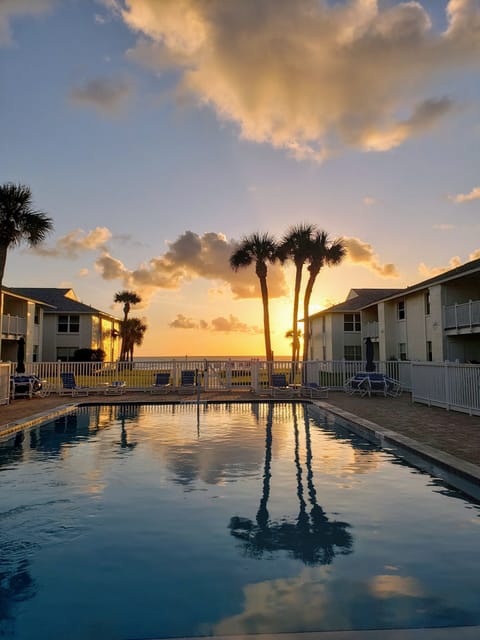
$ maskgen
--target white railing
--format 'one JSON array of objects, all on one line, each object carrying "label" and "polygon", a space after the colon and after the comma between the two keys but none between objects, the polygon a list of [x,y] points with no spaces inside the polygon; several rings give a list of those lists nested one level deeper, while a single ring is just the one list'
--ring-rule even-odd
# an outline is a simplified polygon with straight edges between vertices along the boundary
[{"label": "white railing", "polygon": [[5,335],[25,335],[26,333],[27,319],[24,317],[14,316],[7,314],[2,316],[1,333]]},{"label": "white railing", "polygon": [[468,413],[472,415],[480,415],[480,366],[476,365],[449,363],[429,363],[413,362],[412,367],[412,401],[440,407],[447,409]]},{"label": "white railing", "polygon": [[379,325],[378,321],[371,321],[369,322],[364,322],[362,325],[362,338],[370,337],[371,338],[379,338]]},{"label": "white railing", "polygon": [[7,404],[9,403],[10,389],[10,363],[0,363],[0,405]]},{"label": "white railing", "polygon": [[[39,362],[26,364],[27,374],[32,374],[48,382],[50,390],[59,392],[62,388],[61,373],[72,372],[78,385],[100,390],[117,380],[125,381],[128,390],[151,391],[157,372],[169,372],[171,386],[179,386],[181,379],[181,371],[192,370],[196,372],[199,386],[210,391],[236,389],[252,389],[258,391],[269,386],[269,381],[272,373],[284,373],[289,384],[299,384],[306,382],[313,382],[334,389],[343,389],[345,381],[357,372],[365,369],[366,361],[311,361],[304,363],[278,360],[272,363],[258,360],[229,360],[211,359],[193,360],[160,359],[147,361],[98,363],[92,362]],[[404,389],[411,389],[410,362],[394,362],[376,362],[376,369],[400,381]],[[11,364],[11,374],[15,374],[15,363]]]},{"label": "white railing", "polygon": [[445,329],[455,329],[476,326],[480,325],[480,300],[459,304],[451,305],[444,307],[444,322]]}]

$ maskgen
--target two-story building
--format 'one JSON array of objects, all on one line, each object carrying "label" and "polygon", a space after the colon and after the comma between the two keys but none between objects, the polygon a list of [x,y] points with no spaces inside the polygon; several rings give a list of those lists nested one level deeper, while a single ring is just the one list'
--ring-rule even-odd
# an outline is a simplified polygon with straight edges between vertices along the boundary
[{"label": "two-story building", "polygon": [[120,329],[120,320],[114,316],[81,302],[71,288],[8,288],[12,294],[26,298],[39,301],[39,305],[43,307],[43,315],[41,349],[41,361],[67,361],[72,360],[76,350],[82,348],[101,349],[105,352],[107,361],[114,361],[119,357],[120,343],[119,335]]},{"label": "two-story building", "polygon": [[365,360],[365,340],[368,336],[374,344],[374,358],[380,360],[402,360],[480,362],[480,258],[404,289],[351,289],[345,301],[313,315],[310,319],[311,337],[310,359],[333,360]]}]

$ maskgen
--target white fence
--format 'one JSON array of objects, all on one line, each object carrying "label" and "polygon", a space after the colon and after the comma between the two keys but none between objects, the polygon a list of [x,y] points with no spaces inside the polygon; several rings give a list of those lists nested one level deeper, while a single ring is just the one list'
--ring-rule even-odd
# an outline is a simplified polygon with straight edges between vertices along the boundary
[{"label": "white fence", "polygon": [[480,366],[474,365],[450,363],[434,363],[412,362],[412,401],[440,407],[451,410],[459,411],[475,415],[480,415]]},{"label": "white fence", "polygon": [[0,363],[0,405],[4,404],[8,404],[9,400],[10,388],[10,365],[7,363],[4,364]]},{"label": "white fence", "polygon": [[[61,373],[71,372],[75,374],[77,384],[99,390],[118,380],[125,381],[128,390],[149,391],[153,386],[157,372],[169,372],[172,386],[180,385],[182,371],[191,370],[196,371],[198,384],[206,390],[252,389],[258,391],[268,386],[272,373],[284,373],[289,383],[313,382],[334,390],[342,390],[346,380],[365,368],[365,361],[311,361],[304,363],[294,363],[280,360],[273,363],[257,360],[231,360],[209,359],[196,360],[161,359],[129,363],[116,362],[108,363],[43,362],[26,364],[27,374],[33,374],[46,381],[51,391],[61,392]],[[375,370],[384,373],[400,382],[404,391],[412,391],[412,401],[464,412],[474,415],[480,415],[480,366],[476,365],[398,361],[375,362]],[[0,379],[0,403],[8,394],[8,372],[5,393]],[[4,372],[11,366],[11,374],[15,374],[15,362],[0,368]]]}]

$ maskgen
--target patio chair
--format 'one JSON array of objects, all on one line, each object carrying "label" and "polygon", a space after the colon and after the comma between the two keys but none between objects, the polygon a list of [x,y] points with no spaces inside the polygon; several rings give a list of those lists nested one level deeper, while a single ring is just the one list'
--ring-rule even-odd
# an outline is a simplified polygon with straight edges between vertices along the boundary
[{"label": "patio chair", "polygon": [[369,373],[365,372],[357,372],[355,375],[345,381],[344,386],[344,391],[350,395],[358,394],[362,397],[366,395],[370,395]]},{"label": "patio chair", "polygon": [[126,391],[126,381],[114,380],[105,388],[104,393],[106,395],[123,395]]},{"label": "patio chair", "polygon": [[170,372],[159,372],[155,374],[155,380],[150,391],[152,393],[167,393],[172,389],[170,381]]},{"label": "patio chair", "polygon": [[176,390],[180,393],[194,393],[198,390],[204,388],[198,384],[198,373],[194,370],[181,370],[181,380],[179,385]]},{"label": "patio chair", "polygon": [[314,398],[320,399],[321,398],[325,399],[328,398],[329,387],[322,387],[316,383],[311,383],[307,383],[301,386],[300,391],[301,396],[304,397],[313,399]]},{"label": "patio chair", "polygon": [[273,373],[271,377],[271,383],[269,387],[269,392],[272,397],[290,396],[294,394],[294,387],[289,386],[286,375],[283,373]]},{"label": "patio chair", "polygon": [[71,395],[72,397],[86,395],[84,396],[89,396],[89,387],[84,386],[80,386],[76,384],[75,375],[73,372],[67,372],[59,374],[62,382],[62,388],[59,392],[59,395]]}]

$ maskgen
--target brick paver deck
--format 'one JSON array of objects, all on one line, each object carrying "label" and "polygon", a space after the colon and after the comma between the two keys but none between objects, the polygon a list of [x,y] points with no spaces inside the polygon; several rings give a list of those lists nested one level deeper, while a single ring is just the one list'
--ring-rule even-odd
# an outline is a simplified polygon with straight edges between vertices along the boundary
[{"label": "brick paver deck", "polygon": [[[480,465],[480,417],[412,403],[408,393],[396,398],[372,397],[362,397],[350,396],[342,392],[330,392],[328,400],[329,403],[398,433],[402,434],[476,465]],[[14,400],[9,406],[0,406],[0,432],[7,424],[28,418],[37,413],[55,409],[60,406],[73,402],[103,402],[167,402],[187,398],[172,393],[167,396],[160,396],[143,393],[127,393],[121,396],[111,396],[95,395],[73,399],[69,397],[52,395],[46,398],[20,399]],[[210,392],[201,394],[201,399],[220,400],[240,400],[259,399],[254,394],[244,391],[232,391],[225,392]]]}]

